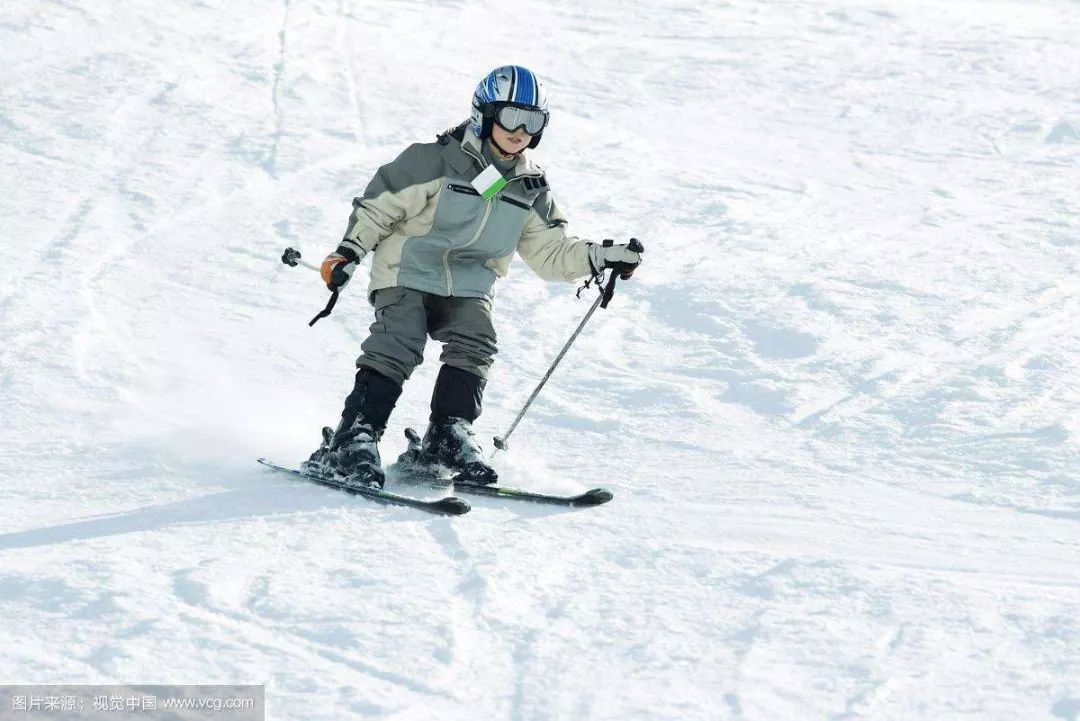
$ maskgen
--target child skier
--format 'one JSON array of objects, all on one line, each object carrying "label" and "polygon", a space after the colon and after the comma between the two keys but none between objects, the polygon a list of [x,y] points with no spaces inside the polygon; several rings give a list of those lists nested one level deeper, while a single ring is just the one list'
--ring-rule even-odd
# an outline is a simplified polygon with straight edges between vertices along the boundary
[{"label": "child skier", "polygon": [[544,174],[527,152],[538,145],[550,118],[544,89],[533,73],[520,66],[501,66],[490,73],[476,86],[469,120],[437,137],[437,142],[413,144],[392,162],[380,168],[360,198],[356,198],[344,238],[321,265],[321,276],[331,291],[344,287],[365,255],[373,253],[369,294],[376,316],[356,364],[355,386],[345,401],[340,423],[302,468],[355,483],[382,487],[385,478],[377,445],[405,382],[422,359],[427,336],[443,343],[441,368],[432,394],[430,424],[422,442],[421,458],[450,469],[458,483],[492,484],[498,480],[475,439],[472,424],[480,414],[483,391],[498,346],[491,316],[494,280],[506,274],[515,251],[542,279],[571,282],[609,267],[628,274],[642,261],[627,245],[601,245],[566,236],[566,221],[550,196]]}]

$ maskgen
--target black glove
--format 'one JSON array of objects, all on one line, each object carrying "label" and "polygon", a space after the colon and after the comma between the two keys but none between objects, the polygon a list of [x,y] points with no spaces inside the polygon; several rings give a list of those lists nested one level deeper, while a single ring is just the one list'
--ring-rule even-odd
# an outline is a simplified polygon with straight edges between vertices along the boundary
[{"label": "black glove", "polygon": [[629,279],[642,261],[642,254],[645,247],[636,239],[632,238],[629,243],[616,245],[612,239],[604,240],[602,245],[590,243],[588,248],[589,260],[594,274],[598,273],[605,269],[610,268],[619,273],[622,279]]}]

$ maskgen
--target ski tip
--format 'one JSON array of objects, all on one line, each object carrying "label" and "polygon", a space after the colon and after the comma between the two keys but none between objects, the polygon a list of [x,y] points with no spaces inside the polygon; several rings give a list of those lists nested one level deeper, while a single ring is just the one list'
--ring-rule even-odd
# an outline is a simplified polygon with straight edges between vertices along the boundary
[{"label": "ski tip", "polygon": [[581,494],[579,498],[575,500],[575,505],[584,505],[591,506],[600,505],[608,502],[613,499],[613,493],[607,489],[601,488],[595,488]]},{"label": "ski tip", "polygon": [[433,507],[439,511],[448,515],[462,515],[471,511],[471,505],[465,500],[453,496],[449,496],[438,501]]}]

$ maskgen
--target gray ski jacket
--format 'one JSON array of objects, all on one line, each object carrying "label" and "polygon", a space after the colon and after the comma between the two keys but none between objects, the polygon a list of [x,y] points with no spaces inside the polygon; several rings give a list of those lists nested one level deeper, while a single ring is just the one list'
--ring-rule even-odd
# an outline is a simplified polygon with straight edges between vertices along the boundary
[{"label": "gray ski jacket", "polygon": [[379,169],[361,197],[355,198],[347,230],[340,245],[356,252],[357,247],[373,253],[369,297],[378,289],[400,286],[444,296],[492,297],[496,278],[505,276],[515,252],[543,279],[571,282],[590,273],[587,242],[565,235],[566,221],[551,198],[543,170],[524,152],[506,178],[508,184],[489,201],[485,201],[470,183],[487,165],[480,143],[466,123],[439,136],[437,142],[412,144],[397,159]]}]

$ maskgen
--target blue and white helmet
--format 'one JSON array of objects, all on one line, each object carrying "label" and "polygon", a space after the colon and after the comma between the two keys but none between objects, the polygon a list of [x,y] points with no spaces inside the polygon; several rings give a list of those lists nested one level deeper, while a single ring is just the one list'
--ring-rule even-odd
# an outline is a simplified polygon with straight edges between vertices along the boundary
[{"label": "blue and white helmet", "polygon": [[[490,136],[496,113],[500,107],[510,106],[543,112],[545,129],[549,117],[546,91],[533,72],[522,66],[508,65],[499,67],[489,73],[478,85],[474,93],[470,121],[471,130],[477,138],[484,139]],[[534,148],[538,145],[542,134],[542,130],[534,135],[529,147]]]}]

